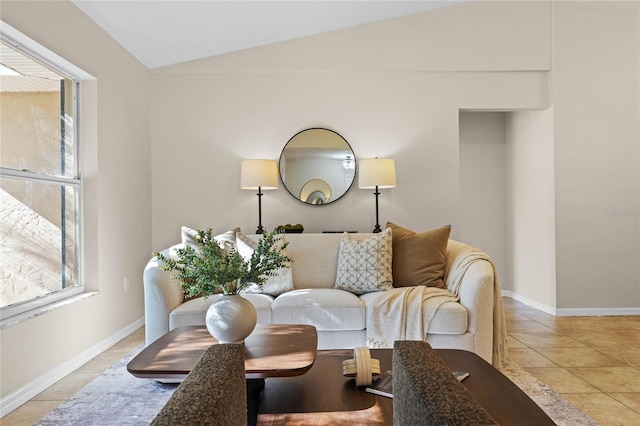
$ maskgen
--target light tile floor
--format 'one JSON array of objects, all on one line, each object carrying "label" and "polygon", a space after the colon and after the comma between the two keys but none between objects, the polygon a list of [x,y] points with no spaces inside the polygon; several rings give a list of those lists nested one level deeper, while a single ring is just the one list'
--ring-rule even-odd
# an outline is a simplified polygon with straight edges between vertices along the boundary
[{"label": "light tile floor", "polygon": [[[509,336],[509,356],[521,366],[603,425],[640,425],[640,316],[592,317],[555,317],[508,298],[504,298]],[[144,329],[140,329],[1,419],[0,424],[4,426],[23,425],[32,425],[71,396],[134,348],[144,341]]]},{"label": "light tile floor", "polygon": [[508,298],[504,298],[509,338],[509,357],[532,374],[603,425],[640,425],[640,316],[568,317],[555,317]]}]

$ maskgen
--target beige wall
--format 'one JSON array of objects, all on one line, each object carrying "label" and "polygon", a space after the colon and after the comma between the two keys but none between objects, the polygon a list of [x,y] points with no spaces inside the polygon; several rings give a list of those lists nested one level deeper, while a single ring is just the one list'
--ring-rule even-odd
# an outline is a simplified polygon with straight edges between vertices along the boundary
[{"label": "beige wall", "polygon": [[[94,24],[70,2],[3,2],[0,18],[19,31],[94,76],[96,80],[85,85],[83,92],[82,138],[84,160],[85,246],[85,282],[88,289],[98,290],[98,294],[4,329],[0,330],[1,370],[1,395],[3,399],[20,393],[23,388],[64,365],[69,366],[83,354],[137,321],[143,316],[142,270],[149,257],[151,236],[151,197],[149,137],[148,71]],[[126,275],[130,278],[132,290],[127,294],[123,292],[123,279]]]},{"label": "beige wall", "polygon": [[[261,74],[253,75],[163,74],[153,76],[152,113],[153,204],[154,250],[178,241],[180,225],[226,229],[237,225],[251,231],[257,224],[257,202],[255,193],[239,189],[240,161],[247,158],[277,158],[287,140],[301,129],[317,126],[330,128],[340,133],[351,144],[357,158],[393,157],[396,161],[398,187],[382,191],[380,198],[380,221],[389,220],[419,230],[452,223],[454,236],[458,234],[460,193],[459,182],[459,159],[458,112],[461,101],[451,94],[464,85],[471,95],[457,94],[476,103],[517,105],[522,108],[538,108],[543,105],[538,94],[547,90],[534,73],[503,73],[500,80],[495,74],[474,73],[468,76],[433,74],[344,74]],[[375,221],[374,198],[370,190],[363,191],[355,187],[336,203],[320,207],[307,206],[293,199],[283,188],[263,195],[263,222],[268,229],[284,223],[302,223],[308,232],[342,229],[371,230]]]},{"label": "beige wall", "polygon": [[553,108],[537,111],[491,112],[465,111],[460,114],[460,178],[461,197],[460,220],[460,239],[465,242],[480,247],[490,255],[496,264],[501,287],[508,295],[552,314],[556,313],[555,222],[554,189]]},{"label": "beige wall", "polygon": [[506,249],[508,269],[506,280],[509,284],[508,289],[519,299],[542,310],[552,314],[556,314],[556,263],[555,240],[554,147],[553,131],[554,110],[552,108],[542,111],[526,111],[509,113],[506,125],[506,182],[507,196],[506,217],[507,239]]},{"label": "beige wall", "polygon": [[[396,159],[398,187],[382,191],[380,198],[380,223],[390,220],[419,231],[451,222],[454,238],[459,234],[460,194],[458,115],[460,108],[542,108],[548,105],[547,75],[542,70],[549,66],[549,3],[532,2],[516,7],[508,3],[498,9],[503,20],[495,21],[496,3],[472,4],[258,48],[159,69],[152,72],[153,248],[160,248],[179,240],[179,225],[225,229],[238,225],[252,232],[257,224],[256,195],[239,189],[239,163],[246,158],[278,158],[286,141],[300,130],[314,126],[327,127],[339,132],[351,144],[357,158],[390,156]],[[263,222],[269,230],[282,223],[302,223],[309,232],[346,229],[372,230],[375,220],[373,193],[353,188],[337,203],[319,207],[308,206],[294,200],[283,188],[263,195]],[[517,22],[519,30],[515,34],[511,27]],[[474,72],[447,72],[460,69]]]},{"label": "beige wall", "polygon": [[[160,248],[179,240],[179,226],[256,229],[256,195],[239,189],[239,163],[244,158],[277,158],[289,137],[306,127],[321,126],[336,130],[348,140],[358,157],[391,156],[397,160],[398,188],[383,191],[380,200],[381,223],[389,219],[418,231],[451,222],[454,238],[484,231],[465,227],[465,192],[461,159],[458,117],[459,110],[502,111],[541,110],[537,113],[509,116],[515,144],[536,143],[536,132],[551,138],[540,155],[548,160],[548,144],[555,143],[554,200],[547,199],[540,227],[547,227],[555,213],[555,229],[535,244],[537,249],[507,259],[506,287],[521,290],[524,297],[548,310],[573,308],[638,308],[638,217],[604,218],[606,208],[638,208],[638,123],[626,118],[638,116],[637,4],[626,2],[474,2],[442,10],[162,68],[152,71],[153,248]],[[342,229],[370,230],[375,222],[371,192],[354,188],[336,204],[315,208],[295,202],[283,188],[263,196],[263,223],[270,229],[282,223],[302,223],[309,232]],[[574,210],[590,200],[596,203],[597,217],[582,222]],[[602,295],[600,283],[615,278],[618,295]],[[579,176],[587,178],[578,192],[565,186]],[[545,282],[536,288],[527,272],[533,268]],[[600,47],[620,45],[595,63]],[[543,125],[529,133],[521,131],[526,120]],[[628,231],[614,244],[608,228]],[[493,240],[485,246],[499,257],[500,242]],[[592,150],[597,151],[600,174],[593,173]],[[588,241],[587,262],[576,249]],[[539,192],[549,192],[547,179],[534,188]],[[525,268],[514,262],[524,256],[531,262]],[[562,264],[557,271],[557,287],[554,291],[554,264]],[[532,200],[520,198],[520,212]],[[527,185],[536,185],[535,176],[528,176]],[[606,142],[608,150],[596,148]],[[597,184],[584,185],[597,178]]]},{"label": "beige wall", "polygon": [[619,308],[640,306],[640,277],[638,267],[640,256],[639,178],[640,166],[638,153],[640,149],[639,113],[640,91],[640,2],[554,2],[553,83],[555,161],[557,298],[559,308],[568,310],[583,308]]},{"label": "beige wall", "polygon": [[480,248],[491,256],[496,265],[502,289],[511,289],[512,281],[508,275],[509,267],[506,245],[507,237],[507,210],[506,199],[507,195],[506,122],[506,112],[471,112],[460,112],[460,191],[461,195],[460,214],[460,240]]}]

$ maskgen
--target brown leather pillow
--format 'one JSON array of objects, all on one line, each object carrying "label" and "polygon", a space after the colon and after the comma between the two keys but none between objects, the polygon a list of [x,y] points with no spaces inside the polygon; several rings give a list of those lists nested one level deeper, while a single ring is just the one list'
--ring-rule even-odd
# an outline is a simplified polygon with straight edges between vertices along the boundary
[{"label": "brown leather pillow", "polygon": [[450,233],[450,225],[418,233],[388,222],[386,226],[392,229],[392,244],[393,258],[392,265],[393,287],[404,287],[422,285],[440,288],[446,288],[444,280],[445,262],[445,254]]}]

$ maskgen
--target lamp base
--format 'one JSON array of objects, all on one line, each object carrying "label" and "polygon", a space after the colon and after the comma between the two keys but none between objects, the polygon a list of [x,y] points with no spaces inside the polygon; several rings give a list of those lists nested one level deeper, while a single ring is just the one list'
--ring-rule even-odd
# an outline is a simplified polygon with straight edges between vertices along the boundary
[{"label": "lamp base", "polygon": [[375,204],[376,210],[375,208],[376,218],[376,224],[374,228],[373,233],[380,233],[382,230],[379,224],[378,203],[378,198],[380,194],[378,190],[378,186],[376,185],[374,194],[375,196]]},{"label": "lamp base", "polygon": [[262,234],[264,233],[264,229],[262,225],[261,218],[261,200],[263,193],[261,192],[261,188],[259,185],[257,194],[258,198],[258,211],[259,221],[258,219],[259,224],[257,229],[256,234]]}]

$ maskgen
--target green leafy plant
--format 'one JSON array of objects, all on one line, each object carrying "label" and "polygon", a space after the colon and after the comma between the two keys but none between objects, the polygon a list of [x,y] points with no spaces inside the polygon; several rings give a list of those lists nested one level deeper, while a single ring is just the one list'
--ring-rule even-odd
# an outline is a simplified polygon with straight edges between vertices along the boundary
[{"label": "green leafy plant", "polygon": [[221,247],[212,234],[212,229],[197,230],[197,249],[189,245],[176,250],[176,258],[169,258],[156,251],[154,255],[161,263],[160,268],[166,271],[177,271],[173,278],[178,281],[187,297],[204,296],[220,293],[227,295],[239,294],[243,289],[252,283],[262,285],[269,276],[275,275],[277,270],[290,265],[291,258],[281,252],[287,247],[288,242],[281,243],[281,236],[278,232],[266,233],[261,236],[250,259],[244,260],[234,247]]}]

